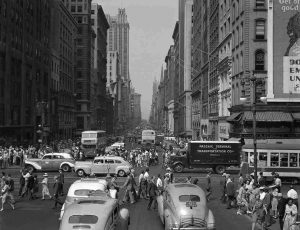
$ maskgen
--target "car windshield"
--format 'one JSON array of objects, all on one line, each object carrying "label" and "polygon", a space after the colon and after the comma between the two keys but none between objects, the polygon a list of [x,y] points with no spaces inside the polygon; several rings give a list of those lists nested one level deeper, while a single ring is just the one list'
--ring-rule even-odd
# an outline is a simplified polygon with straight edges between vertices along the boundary
[{"label": "car windshield", "polygon": [[98,217],[94,215],[74,215],[69,217],[69,223],[72,224],[96,224],[98,221]]},{"label": "car windshield", "polygon": [[75,190],[74,193],[75,196],[100,196],[104,194],[105,194],[105,192],[101,190],[96,190],[82,189],[78,189],[80,190]]},{"label": "car windshield", "polygon": [[182,195],[180,196],[179,197],[179,201],[182,202],[194,201],[195,202],[200,202],[200,197],[197,195]]}]

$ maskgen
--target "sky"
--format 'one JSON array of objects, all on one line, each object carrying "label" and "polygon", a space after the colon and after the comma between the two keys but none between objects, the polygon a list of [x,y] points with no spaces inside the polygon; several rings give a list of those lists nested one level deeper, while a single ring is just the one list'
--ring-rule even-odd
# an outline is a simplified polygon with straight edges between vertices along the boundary
[{"label": "sky", "polygon": [[136,91],[136,92],[141,94],[141,104],[142,118],[149,120],[152,98],[152,87],[154,79],[160,80],[161,69],[169,48],[173,43],[172,36],[176,21],[178,20],[178,0],[93,0],[93,3],[97,3],[101,5],[105,13],[113,16],[118,14],[118,8],[126,8],[127,18],[130,25],[129,44],[129,70],[132,84]]}]

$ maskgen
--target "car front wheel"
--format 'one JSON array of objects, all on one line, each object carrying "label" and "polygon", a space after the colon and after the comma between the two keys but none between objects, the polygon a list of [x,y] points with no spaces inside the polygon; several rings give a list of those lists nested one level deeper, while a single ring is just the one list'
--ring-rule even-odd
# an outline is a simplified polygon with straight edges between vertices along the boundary
[{"label": "car front wheel", "polygon": [[80,170],[76,170],[78,171],[76,172],[79,177],[83,177],[85,174],[85,173],[82,169],[78,169]]}]

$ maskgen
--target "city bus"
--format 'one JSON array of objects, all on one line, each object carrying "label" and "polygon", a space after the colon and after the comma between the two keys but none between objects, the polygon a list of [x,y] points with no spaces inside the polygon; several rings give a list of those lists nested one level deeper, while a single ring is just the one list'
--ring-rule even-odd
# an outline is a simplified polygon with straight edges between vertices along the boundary
[{"label": "city bus", "polygon": [[156,134],[154,130],[143,130],[142,133],[142,145],[155,145],[155,142]]},{"label": "city bus", "polygon": [[100,130],[93,130],[89,131],[86,131],[82,132],[81,139],[81,147],[82,151],[86,157],[94,157],[99,153],[102,148],[105,148],[107,141],[106,131]]},{"label": "city bus", "polygon": [[[264,176],[268,182],[273,179],[272,172],[277,172],[281,179],[291,181],[294,183],[300,183],[300,144],[281,144],[277,143],[275,144],[257,144],[257,158],[258,162],[257,166],[258,168],[258,172],[262,171]],[[254,170],[254,154],[253,145],[244,145],[242,149],[242,170],[246,170],[246,173],[252,173]]]}]

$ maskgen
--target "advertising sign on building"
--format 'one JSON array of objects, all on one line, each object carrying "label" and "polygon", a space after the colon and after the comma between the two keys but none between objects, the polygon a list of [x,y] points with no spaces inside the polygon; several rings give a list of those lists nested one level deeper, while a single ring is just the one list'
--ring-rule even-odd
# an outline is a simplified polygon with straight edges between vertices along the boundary
[{"label": "advertising sign on building", "polygon": [[300,0],[275,0],[271,1],[268,1],[269,6],[268,7],[269,11],[268,20],[268,33],[273,35],[268,37],[268,72],[269,70],[268,79],[268,98],[272,101],[296,101],[300,100]]}]

